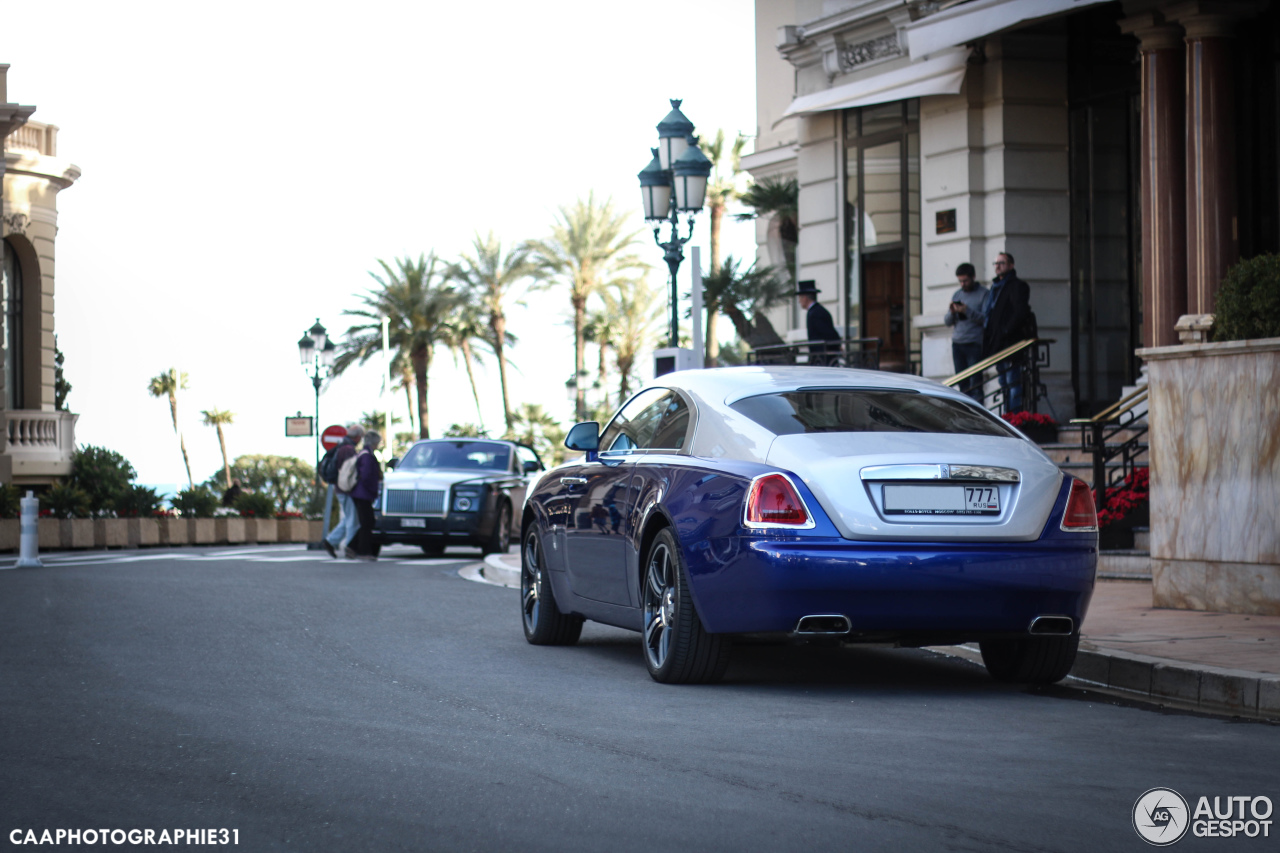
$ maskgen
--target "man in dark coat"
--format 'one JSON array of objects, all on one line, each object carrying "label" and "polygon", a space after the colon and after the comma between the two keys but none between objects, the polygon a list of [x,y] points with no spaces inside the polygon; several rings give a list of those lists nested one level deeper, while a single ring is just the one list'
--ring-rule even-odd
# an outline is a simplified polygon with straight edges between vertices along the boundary
[{"label": "man in dark coat", "polygon": [[[1013,256],[1005,251],[998,255],[994,265],[996,274],[990,290],[983,340],[983,358],[988,357],[1024,339],[1030,315],[1029,285],[1017,276]],[[1020,362],[1010,359],[998,364],[999,379],[1005,402],[1005,412],[1021,411],[1022,406],[1022,382]]]},{"label": "man in dark coat", "polygon": [[836,329],[830,312],[818,302],[816,296],[819,291],[814,280],[806,280],[798,283],[797,295],[801,309],[806,312],[806,339],[810,341],[834,341],[834,344],[816,344],[809,347],[809,364],[828,365],[839,351],[840,336]]}]

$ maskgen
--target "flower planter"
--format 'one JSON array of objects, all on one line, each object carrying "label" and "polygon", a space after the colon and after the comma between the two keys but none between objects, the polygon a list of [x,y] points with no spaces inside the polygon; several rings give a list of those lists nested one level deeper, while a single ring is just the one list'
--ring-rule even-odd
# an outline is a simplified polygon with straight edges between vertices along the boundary
[{"label": "flower planter", "polygon": [[1121,522],[1117,522],[1101,528],[1099,532],[1099,550],[1128,550],[1134,548],[1134,535],[1132,527]]},{"label": "flower planter", "polygon": [[1056,426],[1043,425],[1039,424],[1028,424],[1019,428],[1029,439],[1038,444],[1050,444],[1058,442],[1058,431]]},{"label": "flower planter", "polygon": [[290,518],[292,519],[277,519],[278,541],[298,543],[308,541],[309,522],[305,519]]},{"label": "flower planter", "polygon": [[157,519],[159,530],[159,544],[165,546],[182,546],[188,544],[189,540],[188,531],[189,526],[187,520],[175,517],[165,517]]},{"label": "flower planter", "polygon": [[60,523],[60,548],[65,549],[85,549],[94,547],[94,523],[92,519],[62,519]]},{"label": "flower planter", "polygon": [[215,518],[215,541],[220,544],[243,544],[246,540],[245,519],[234,517]]},{"label": "flower planter", "polygon": [[159,526],[157,520],[153,518],[134,518],[126,520],[128,532],[128,543],[130,547],[151,547],[159,544]]},{"label": "flower planter", "polygon": [[276,519],[248,519],[246,525],[247,531],[246,535],[249,541],[260,543],[274,543],[278,541],[278,524]]},{"label": "flower planter", "polygon": [[19,519],[4,519],[0,521],[0,551],[15,551],[19,550],[20,523]]},{"label": "flower planter", "polygon": [[309,542],[319,542],[323,536],[324,530],[323,520],[312,520],[307,522],[307,533],[305,538],[300,541]]},{"label": "flower planter", "polygon": [[46,518],[38,518],[38,549],[43,550],[58,550],[61,546],[61,532],[60,519]]},{"label": "flower planter", "polygon": [[187,519],[188,533],[188,543],[197,545],[212,544],[216,541],[215,519],[209,518]]},{"label": "flower planter", "polygon": [[94,521],[94,547],[99,548],[123,548],[129,545],[128,524],[126,519],[113,518],[111,519],[98,519]]},{"label": "flower planter", "polygon": [[1280,338],[1139,349],[1136,353],[1147,362],[1149,392],[1150,540],[1154,606],[1280,616],[1280,526],[1275,521],[1275,508],[1280,505],[1280,377]]}]

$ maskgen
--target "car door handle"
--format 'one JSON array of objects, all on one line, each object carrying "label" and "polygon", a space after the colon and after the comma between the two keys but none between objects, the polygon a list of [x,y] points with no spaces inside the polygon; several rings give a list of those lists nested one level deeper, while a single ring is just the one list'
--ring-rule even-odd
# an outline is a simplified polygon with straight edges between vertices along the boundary
[{"label": "car door handle", "polygon": [[587,483],[587,479],[582,477],[561,477],[560,481],[562,485],[584,485]]}]

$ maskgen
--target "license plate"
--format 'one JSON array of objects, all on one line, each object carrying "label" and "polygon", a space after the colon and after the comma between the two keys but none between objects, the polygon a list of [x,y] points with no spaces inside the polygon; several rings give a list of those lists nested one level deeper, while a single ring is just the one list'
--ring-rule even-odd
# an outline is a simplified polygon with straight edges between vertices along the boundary
[{"label": "license plate", "polygon": [[419,518],[401,518],[401,527],[418,528],[426,528],[425,519]]},{"label": "license plate", "polygon": [[884,485],[883,490],[883,506],[886,514],[903,515],[999,515],[999,487],[979,485]]}]

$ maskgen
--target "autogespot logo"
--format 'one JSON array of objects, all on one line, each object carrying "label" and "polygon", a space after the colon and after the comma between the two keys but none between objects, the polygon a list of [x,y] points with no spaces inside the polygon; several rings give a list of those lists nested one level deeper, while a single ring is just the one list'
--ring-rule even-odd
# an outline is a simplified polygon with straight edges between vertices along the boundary
[{"label": "autogespot logo", "polygon": [[1168,788],[1159,787],[1148,790],[1138,798],[1133,807],[1132,822],[1135,830],[1144,841],[1156,846],[1168,846],[1180,840],[1186,834],[1189,824],[1188,802],[1177,792]]}]

